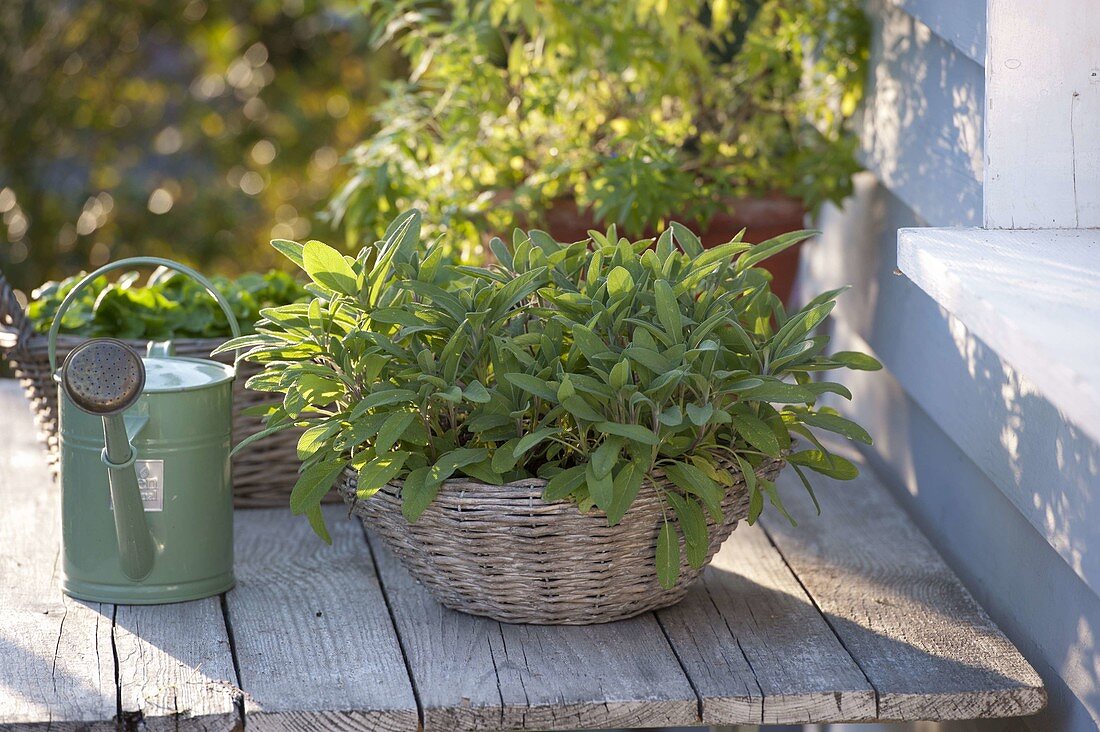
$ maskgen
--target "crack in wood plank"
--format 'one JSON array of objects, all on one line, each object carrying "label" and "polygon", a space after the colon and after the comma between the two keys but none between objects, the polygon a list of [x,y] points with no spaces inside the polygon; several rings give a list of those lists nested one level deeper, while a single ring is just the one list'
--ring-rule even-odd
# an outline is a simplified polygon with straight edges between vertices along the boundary
[{"label": "crack in wood plank", "polygon": [[384,602],[392,631],[397,640],[402,659],[410,685],[417,711],[418,729],[424,729],[424,716],[423,709],[418,688],[409,663],[408,653],[403,640],[397,630],[394,614],[378,564],[373,549],[370,545],[365,528],[361,527],[363,543],[370,558],[371,565]]}]

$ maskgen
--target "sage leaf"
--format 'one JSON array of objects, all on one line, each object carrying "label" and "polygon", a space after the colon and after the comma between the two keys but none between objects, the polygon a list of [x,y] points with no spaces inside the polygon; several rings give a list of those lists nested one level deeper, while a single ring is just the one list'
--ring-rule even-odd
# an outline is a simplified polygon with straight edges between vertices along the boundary
[{"label": "sage leaf", "polygon": [[614,526],[619,523],[636,498],[645,478],[646,472],[644,467],[640,466],[637,462],[632,461],[624,464],[620,470],[614,475],[612,487],[612,495],[610,503],[605,509],[609,526]]},{"label": "sage leaf", "polygon": [[857,352],[847,351],[842,351],[835,353],[828,357],[832,361],[854,370],[876,371],[882,369],[882,364],[877,360],[869,355]]},{"label": "sage leaf", "polygon": [[556,384],[527,374],[517,373],[507,373],[503,375],[507,381],[518,387],[524,391],[534,396],[553,402],[557,401]]},{"label": "sage leaf", "polygon": [[749,508],[747,517],[747,521],[750,526],[756,523],[763,509],[763,495],[758,485],[754,484],[749,490]]},{"label": "sage leaf", "polygon": [[582,465],[569,468],[558,473],[549,479],[544,489],[542,497],[544,501],[552,502],[564,499],[585,482],[585,477],[587,466]]},{"label": "sage leaf", "polygon": [[406,452],[392,452],[377,457],[362,466],[358,471],[357,496],[362,499],[369,498],[398,475],[410,453]]},{"label": "sage leaf", "polygon": [[513,456],[518,458],[545,439],[560,432],[559,428],[553,427],[545,427],[523,436],[513,449]]},{"label": "sage leaf", "polygon": [[712,404],[697,405],[693,403],[689,403],[686,407],[686,411],[691,422],[697,426],[702,426],[707,424],[714,412],[714,408]]},{"label": "sage leaf", "polygon": [[848,438],[868,445],[872,445],[872,437],[861,427],[852,421],[838,415],[826,413],[805,413],[799,415],[802,422],[808,425],[836,433]]},{"label": "sage leaf", "polygon": [[562,405],[571,415],[590,422],[598,422],[604,420],[604,415],[598,412],[592,407],[588,403],[583,397],[577,396],[571,396],[562,400]]},{"label": "sage leaf", "polygon": [[683,325],[679,307],[671,286],[666,280],[657,280],[654,284],[655,301],[658,318],[668,335],[677,342],[682,342],[683,336]]},{"label": "sage leaf", "polygon": [[321,500],[329,491],[346,466],[346,460],[332,460],[317,463],[305,468],[301,473],[292,489],[290,499],[290,506],[293,514],[298,515],[304,513],[312,504],[319,504]]},{"label": "sage leaf", "polygon": [[270,242],[272,246],[300,268],[305,270],[303,251],[305,247],[300,243],[283,239],[275,239]]},{"label": "sage leaf", "polygon": [[492,400],[488,391],[480,381],[474,380],[462,391],[466,399],[474,403],[483,404],[487,403]]},{"label": "sage leaf", "polygon": [[852,480],[858,476],[858,468],[848,460],[840,456],[825,452],[821,450],[806,450],[791,454],[786,458],[789,462],[800,465],[832,478],[842,480]]},{"label": "sage leaf", "polygon": [[595,428],[601,432],[626,438],[647,445],[657,445],[659,441],[658,436],[648,429],[639,425],[629,424],[622,424],[605,421],[595,423]]},{"label": "sage leaf", "polygon": [[613,498],[613,478],[610,472],[601,476],[595,473],[592,463],[590,462],[587,466],[585,476],[590,496],[594,502],[596,506],[600,508],[606,512],[611,505]]},{"label": "sage leaf", "polygon": [[515,467],[518,458],[513,451],[520,442],[520,438],[513,438],[506,441],[495,450],[491,463],[491,468],[495,471],[502,474],[509,472]]},{"label": "sage leaf", "polygon": [[758,484],[767,496],[772,506],[777,510],[789,521],[792,526],[797,526],[797,523],[784,506],[779,495],[777,487],[774,482],[760,477]]},{"label": "sage leaf", "polygon": [[442,481],[429,480],[430,467],[422,467],[411,471],[405,479],[401,488],[402,508],[402,514],[409,523],[415,523],[438,494]]},{"label": "sage leaf", "polygon": [[658,534],[656,553],[656,567],[659,583],[665,589],[672,589],[678,581],[680,569],[680,549],[679,542],[674,529],[668,521],[664,520]]},{"label": "sage leaf", "polygon": [[618,460],[622,446],[622,439],[617,437],[609,437],[602,442],[590,456],[590,464],[595,475],[600,476],[605,476],[611,472]]},{"label": "sage leaf", "polygon": [[683,415],[682,411],[678,405],[671,405],[662,411],[658,418],[661,424],[671,427],[677,427],[681,425],[683,421]]},{"label": "sage leaf", "polygon": [[694,499],[680,496],[674,493],[669,493],[667,497],[677,516],[682,534],[685,539],[686,551],[689,564],[694,568],[699,568],[703,566],[709,546],[709,539],[706,522],[702,509]]},{"label": "sage leaf", "polygon": [[391,413],[386,419],[379,430],[375,439],[374,448],[379,454],[388,451],[400,438],[418,416],[411,412],[400,411]]},{"label": "sage leaf", "polygon": [[781,450],[778,440],[770,427],[757,417],[747,414],[732,414],[732,423],[740,435],[744,437],[748,444],[760,450],[770,456],[779,456]]},{"label": "sage leaf", "polygon": [[303,252],[303,265],[305,270],[315,282],[329,289],[345,295],[356,295],[358,291],[356,280],[356,275],[342,255],[334,249],[323,243],[312,239],[304,245]]},{"label": "sage leaf", "polygon": [[450,451],[439,457],[434,465],[429,470],[429,480],[441,482],[450,477],[457,470],[466,466],[479,462],[488,458],[488,451],[484,448],[460,448]]},{"label": "sage leaf", "polygon": [[608,293],[611,298],[616,299],[620,299],[630,294],[634,288],[634,281],[629,271],[620,266],[617,266],[609,272],[607,279]]},{"label": "sage leaf", "polygon": [[668,479],[681,489],[700,498],[713,518],[717,521],[722,520],[723,512],[721,505],[724,493],[720,486],[700,469],[693,465],[681,462],[673,462],[662,466],[663,471]]},{"label": "sage leaf", "polygon": [[320,503],[308,506],[304,512],[309,522],[312,529],[318,537],[322,539],[326,544],[331,545],[333,542],[326,526]]}]

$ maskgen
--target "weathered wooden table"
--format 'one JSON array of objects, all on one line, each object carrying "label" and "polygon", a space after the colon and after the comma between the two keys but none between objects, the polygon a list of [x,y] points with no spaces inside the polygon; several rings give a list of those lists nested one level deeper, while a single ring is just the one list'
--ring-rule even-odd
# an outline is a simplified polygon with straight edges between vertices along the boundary
[{"label": "weathered wooden table", "polygon": [[672,608],[614,624],[584,627],[511,626],[446,610],[431,600],[382,547],[339,507],[328,508],[335,543],[330,548],[313,537],[305,521],[282,510],[239,511],[236,518],[237,588],[220,598],[156,607],[111,606],[71,600],[59,592],[58,489],[48,476],[26,406],[13,382],[1,382],[0,398],[0,572],[0,726],[52,729],[168,728],[233,729],[243,726],[284,729],[540,729],[999,717],[1032,714],[1045,704],[1045,691],[1035,672],[993,624],[885,491],[868,476],[853,484],[821,483],[822,517],[802,509],[797,530],[775,519],[758,528],[739,527],[688,599]]}]

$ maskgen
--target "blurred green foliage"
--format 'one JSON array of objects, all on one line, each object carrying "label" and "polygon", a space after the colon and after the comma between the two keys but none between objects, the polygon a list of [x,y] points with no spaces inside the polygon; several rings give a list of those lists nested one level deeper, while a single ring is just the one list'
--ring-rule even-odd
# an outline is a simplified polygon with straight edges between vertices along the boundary
[{"label": "blurred green foliage", "polygon": [[45,281],[136,253],[172,257],[212,271],[229,273],[276,264],[267,242],[272,236],[299,239],[327,233],[313,214],[332,192],[341,153],[366,133],[380,77],[390,74],[390,57],[366,48],[366,20],[350,0],[82,0],[78,2],[7,0],[0,4],[0,256],[0,270],[25,291]]},{"label": "blurred green foliage", "polygon": [[[63,315],[61,332],[96,337],[107,336],[126,339],[218,338],[231,336],[227,320],[216,301],[193,278],[159,267],[142,286],[139,272],[127,272],[113,282],[104,275],[97,277],[80,291]],[[261,309],[294,303],[309,296],[306,288],[287,272],[272,270],[265,274],[247,273],[235,279],[219,276],[211,278],[211,282],[228,303],[243,332],[249,333],[260,316]],[[60,281],[48,282],[33,292],[28,314],[37,332],[47,333],[63,300],[85,275],[81,273]]]},{"label": "blurred green foliage", "polygon": [[632,235],[659,228],[670,219],[701,224],[733,198],[779,191],[802,199],[810,210],[847,195],[855,169],[854,140],[846,126],[862,94],[869,31],[858,0],[388,0],[369,2],[375,48],[397,48],[410,63],[407,78],[392,85],[376,113],[380,128],[353,151],[353,173],[330,207],[332,219],[343,226],[350,244],[380,235],[394,214],[411,206],[424,210],[429,234],[445,233],[466,258],[477,258],[483,233],[509,231],[513,226],[538,224],[557,199],[572,199],[604,225],[615,223]]}]

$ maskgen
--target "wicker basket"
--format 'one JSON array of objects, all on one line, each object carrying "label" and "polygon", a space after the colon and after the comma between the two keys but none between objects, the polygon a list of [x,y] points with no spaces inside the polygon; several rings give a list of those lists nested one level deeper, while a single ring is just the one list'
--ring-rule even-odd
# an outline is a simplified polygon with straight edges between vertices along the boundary
[{"label": "wicker basket", "polygon": [[[40,438],[47,446],[51,468],[56,470],[58,457],[58,420],[57,385],[53,382],[48,359],[47,336],[35,332],[7,280],[0,274],[0,348],[5,354],[30,403]],[[287,505],[291,488],[296,480],[299,463],[296,452],[300,431],[288,430],[252,444],[232,458],[232,475],[235,507],[283,507]],[[233,434],[236,441],[262,429],[261,419],[242,414],[247,408],[271,400],[269,395],[244,389],[244,382],[260,368],[252,364],[241,364],[234,386]],[[225,339],[178,339],[173,341],[177,355],[204,358]],[[59,362],[85,338],[61,335],[56,342]],[[126,341],[133,347],[144,353],[145,341]],[[214,357],[226,363],[232,363],[232,353]]]},{"label": "wicker basket", "polygon": [[[593,624],[623,619],[679,602],[702,572],[682,561],[680,579],[674,588],[665,590],[657,582],[655,562],[656,544],[662,513],[656,491],[644,489],[617,527],[609,528],[602,513],[581,514],[571,502],[545,503],[540,496],[546,481],[531,479],[496,487],[468,480],[446,480],[439,494],[415,524],[409,524],[400,512],[399,485],[388,485],[366,501],[356,497],[356,473],[348,469],[338,484],[341,495],[368,528],[376,532],[415,578],[425,585],[437,600],[449,608],[510,623],[563,624]],[[739,472],[733,471],[738,480],[723,500],[724,521],[718,525],[708,516],[709,543],[707,563],[748,511],[748,493]],[[774,480],[785,463],[777,460],[763,464],[757,474]],[[665,480],[658,471],[656,480]]]}]

